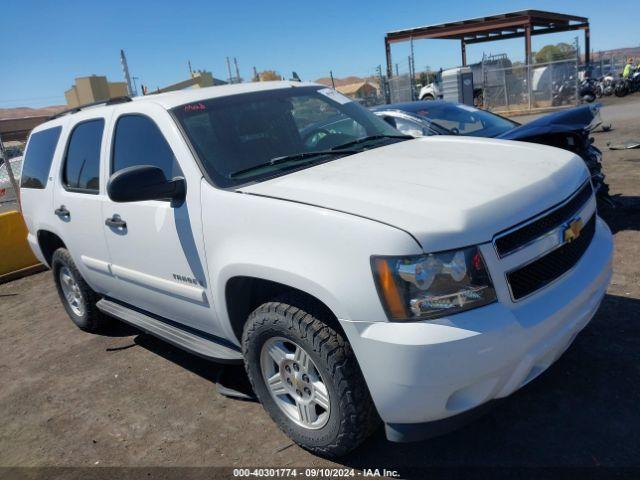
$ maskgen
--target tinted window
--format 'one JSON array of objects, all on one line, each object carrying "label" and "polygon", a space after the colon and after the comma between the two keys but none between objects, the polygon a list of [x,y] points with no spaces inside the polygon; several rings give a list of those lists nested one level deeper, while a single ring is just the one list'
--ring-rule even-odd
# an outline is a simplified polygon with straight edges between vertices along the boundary
[{"label": "tinted window", "polygon": [[448,133],[463,135],[485,137],[495,137],[517,126],[518,124],[499,116],[483,110],[459,104],[449,103],[442,103],[431,106],[429,102],[421,102],[411,111],[422,118],[448,130]]},{"label": "tinted window", "polygon": [[[302,169],[306,165],[334,160],[348,153],[321,153],[368,136],[398,136],[399,132],[361,106],[329,88],[313,87],[295,87],[255,92],[209,99],[176,107],[172,111],[182,126],[209,176],[218,186],[226,187],[272,177],[279,172],[292,171],[298,164]],[[365,146],[369,148],[400,140],[391,138],[378,138]],[[304,162],[295,159],[269,163],[274,159],[299,155],[303,155],[310,161]]]},{"label": "tinted window", "polygon": [[152,165],[162,169],[167,179],[182,175],[172,151],[164,137],[155,123],[147,117],[139,115],[126,115],[119,118],[116,127],[113,154],[112,172],[133,166],[142,165]]},{"label": "tinted window", "polygon": [[76,189],[84,191],[88,193],[97,193],[99,189],[99,174],[101,141],[104,127],[104,119],[97,119],[78,124],[74,129],[72,133],[68,144],[63,175],[63,182],[70,189]]},{"label": "tinted window", "polygon": [[32,134],[29,143],[24,162],[22,174],[22,188],[34,188],[41,189],[45,188],[49,174],[54,152],[61,132],[61,127],[55,127]]}]

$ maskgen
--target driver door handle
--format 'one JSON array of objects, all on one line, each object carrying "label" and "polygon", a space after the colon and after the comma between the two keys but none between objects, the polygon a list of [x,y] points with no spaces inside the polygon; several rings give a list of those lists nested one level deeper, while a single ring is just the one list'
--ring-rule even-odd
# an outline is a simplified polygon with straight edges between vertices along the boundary
[{"label": "driver door handle", "polygon": [[105,219],[105,225],[110,226],[108,227],[124,229],[128,226],[127,225],[125,221],[121,219],[119,215],[114,215],[110,218]]},{"label": "driver door handle", "polygon": [[54,214],[61,218],[69,218],[70,216],[70,211],[63,205],[62,205],[54,210]]}]

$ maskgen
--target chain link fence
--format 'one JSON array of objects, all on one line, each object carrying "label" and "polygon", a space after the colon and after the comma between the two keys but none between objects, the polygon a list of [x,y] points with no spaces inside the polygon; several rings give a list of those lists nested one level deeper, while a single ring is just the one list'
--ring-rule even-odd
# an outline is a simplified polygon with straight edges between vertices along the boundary
[{"label": "chain link fence", "polygon": [[576,59],[553,62],[527,65],[517,64],[504,68],[492,68],[483,70],[482,101],[483,108],[496,112],[510,113],[518,111],[527,111],[572,105],[578,105],[578,63]]},{"label": "chain link fence", "polygon": [[22,156],[13,158],[6,162],[0,159],[0,213],[16,210],[20,210],[19,205],[19,186],[22,163]]},{"label": "chain link fence", "polygon": [[405,73],[392,77],[388,79],[390,103],[410,102],[410,101],[414,100],[413,85],[410,73]]},{"label": "chain link fence", "polygon": [[596,55],[590,64],[591,68],[591,77],[596,78],[596,79],[607,75],[612,75],[615,79],[621,74],[627,61],[627,56],[601,55]]}]

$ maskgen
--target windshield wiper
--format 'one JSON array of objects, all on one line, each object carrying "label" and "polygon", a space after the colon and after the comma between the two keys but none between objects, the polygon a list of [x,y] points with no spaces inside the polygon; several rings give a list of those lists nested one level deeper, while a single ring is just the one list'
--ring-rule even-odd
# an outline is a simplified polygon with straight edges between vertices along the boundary
[{"label": "windshield wiper", "polygon": [[370,141],[381,139],[413,139],[414,137],[407,135],[392,135],[378,134],[360,138],[331,148],[334,151],[339,150],[341,151],[345,148],[351,146],[356,145]]},{"label": "windshield wiper", "polygon": [[275,157],[266,162],[261,163],[235,172],[229,174],[227,178],[234,178],[249,172],[269,166],[271,166],[292,161],[303,160],[310,160],[320,156],[349,154],[360,153],[356,150],[346,150],[342,149],[338,151],[330,150],[326,150],[306,152],[301,152],[289,155]]}]

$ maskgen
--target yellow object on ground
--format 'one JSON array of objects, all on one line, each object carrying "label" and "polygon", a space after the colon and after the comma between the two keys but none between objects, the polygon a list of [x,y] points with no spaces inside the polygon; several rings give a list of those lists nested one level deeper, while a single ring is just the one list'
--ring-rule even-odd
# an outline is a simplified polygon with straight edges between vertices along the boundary
[{"label": "yellow object on ground", "polygon": [[8,276],[14,277],[12,274],[23,271],[29,272],[31,267],[38,266],[39,262],[34,255],[27,241],[27,228],[21,215],[17,210],[0,214],[0,283],[2,283],[3,277]]}]

